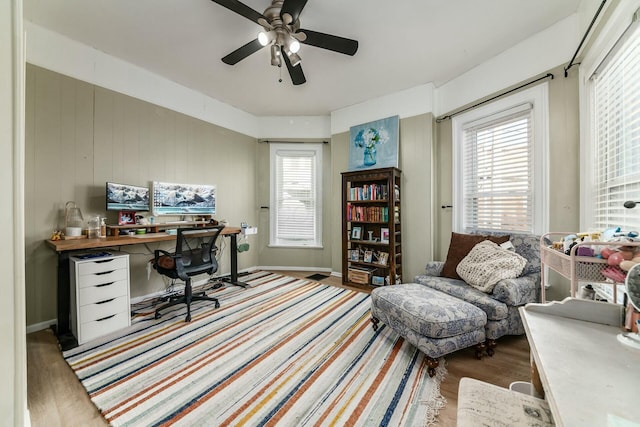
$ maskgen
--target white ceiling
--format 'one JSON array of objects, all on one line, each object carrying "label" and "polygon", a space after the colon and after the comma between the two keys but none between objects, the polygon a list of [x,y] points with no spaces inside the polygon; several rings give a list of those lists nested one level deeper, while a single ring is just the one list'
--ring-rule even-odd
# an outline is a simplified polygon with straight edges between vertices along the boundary
[{"label": "white ceiling", "polygon": [[[353,57],[303,44],[299,53],[307,83],[299,86],[292,85],[285,67],[282,68],[282,83],[278,83],[280,68],[270,66],[269,49],[263,49],[231,67],[219,59],[255,38],[261,27],[209,0],[24,0],[24,15],[27,20],[131,63],[249,113],[259,116],[327,115],[332,111],[378,97],[431,82],[437,87],[576,12],[581,0],[404,0],[395,2],[379,0],[309,0],[299,18],[303,28],[359,40],[359,50]],[[270,0],[244,0],[245,4],[262,13]]]}]

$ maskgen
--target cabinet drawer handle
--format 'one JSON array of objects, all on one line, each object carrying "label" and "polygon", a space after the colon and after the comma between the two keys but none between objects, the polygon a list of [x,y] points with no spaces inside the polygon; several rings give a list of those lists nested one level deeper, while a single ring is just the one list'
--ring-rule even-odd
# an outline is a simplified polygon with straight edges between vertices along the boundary
[{"label": "cabinet drawer handle", "polygon": [[110,298],[112,299],[109,299],[97,302],[94,304],[102,304],[110,302],[115,300],[115,298]]},{"label": "cabinet drawer handle", "polygon": [[114,272],[116,270],[110,270],[112,271],[98,272],[94,274],[96,275],[104,275],[109,274]]},{"label": "cabinet drawer handle", "polygon": [[109,286],[115,283],[116,282],[108,282],[110,283],[106,283],[97,285],[95,286],[99,288],[100,287]]},{"label": "cabinet drawer handle", "polygon": [[105,260],[101,260],[93,261],[96,263],[106,263],[114,261],[114,259],[103,259]]},{"label": "cabinet drawer handle", "polygon": [[107,320],[116,316],[116,314],[114,314],[112,315],[108,316],[98,319],[95,320],[99,322],[102,321]]}]

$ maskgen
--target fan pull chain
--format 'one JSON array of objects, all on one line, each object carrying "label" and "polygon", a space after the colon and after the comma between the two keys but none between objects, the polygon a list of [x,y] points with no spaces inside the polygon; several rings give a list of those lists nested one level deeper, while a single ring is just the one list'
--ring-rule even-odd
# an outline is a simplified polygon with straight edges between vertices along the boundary
[{"label": "fan pull chain", "polygon": [[279,66],[278,64],[279,72],[279,77],[278,82],[281,83],[282,83],[282,68],[281,63]]}]

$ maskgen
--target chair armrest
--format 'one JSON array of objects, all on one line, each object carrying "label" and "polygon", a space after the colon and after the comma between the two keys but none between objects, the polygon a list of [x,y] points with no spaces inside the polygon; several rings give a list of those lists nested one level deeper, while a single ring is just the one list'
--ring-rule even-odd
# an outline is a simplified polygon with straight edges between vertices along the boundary
[{"label": "chair armrest", "polygon": [[430,261],[432,262],[427,262],[425,269],[425,275],[430,276],[439,277],[441,274],[442,269],[444,265],[444,262],[440,261]]},{"label": "chair armrest", "polygon": [[492,295],[493,298],[510,306],[520,306],[528,303],[539,302],[540,298],[540,273],[535,273],[512,279],[504,279],[499,281],[494,288]]},{"label": "chair armrest", "polygon": [[175,256],[175,254],[169,252],[161,249],[156,249],[154,252],[154,258],[156,262],[162,256],[168,256],[174,258]]},{"label": "chair armrest", "polygon": [[178,254],[171,253],[160,249],[154,250],[153,268],[159,271],[162,270],[175,270],[179,269],[180,263],[175,261],[182,258],[182,255]]}]

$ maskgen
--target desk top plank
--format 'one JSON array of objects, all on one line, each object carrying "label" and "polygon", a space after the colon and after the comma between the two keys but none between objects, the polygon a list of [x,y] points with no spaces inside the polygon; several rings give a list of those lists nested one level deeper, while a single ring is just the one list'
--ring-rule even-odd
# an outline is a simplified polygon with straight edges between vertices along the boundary
[{"label": "desk top plank", "polygon": [[[151,236],[138,235],[132,236],[109,236],[104,238],[61,240],[56,241],[48,240],[45,241],[47,245],[59,253],[69,251],[95,249],[149,243],[175,240],[177,236],[164,233],[152,233]],[[240,233],[241,229],[238,227],[226,227],[222,230],[221,235],[230,235]]]},{"label": "desk top plank", "polygon": [[598,323],[574,319],[523,308],[521,312],[532,355],[537,364],[547,399],[553,412],[556,426],[610,426],[611,416],[635,422],[640,422],[640,413],[637,409],[637,392],[640,381],[640,351],[625,346],[617,341],[617,334],[621,332],[621,328]]}]

